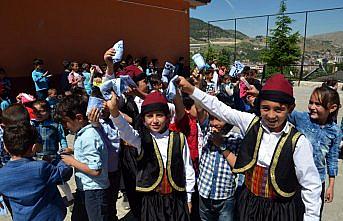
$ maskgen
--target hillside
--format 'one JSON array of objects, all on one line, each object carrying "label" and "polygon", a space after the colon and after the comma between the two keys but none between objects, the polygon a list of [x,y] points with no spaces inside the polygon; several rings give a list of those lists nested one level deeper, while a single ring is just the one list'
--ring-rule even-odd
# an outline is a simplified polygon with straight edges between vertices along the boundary
[{"label": "hillside", "polygon": [[343,47],[343,31],[338,31],[340,32],[335,32],[322,34],[318,35],[310,36],[309,39],[313,39],[322,41],[326,42],[330,42],[335,45],[339,47]]},{"label": "hillside", "polygon": [[[208,24],[205,22],[199,19],[194,18],[190,18],[190,38],[199,41],[203,41],[207,40],[208,32]],[[219,39],[217,38],[226,39],[233,39],[234,37],[234,30],[225,30],[217,26],[211,25],[210,23],[210,28],[211,32],[210,33],[211,39]],[[244,39],[248,39],[249,37],[241,32],[237,31],[237,39],[243,40]]]}]

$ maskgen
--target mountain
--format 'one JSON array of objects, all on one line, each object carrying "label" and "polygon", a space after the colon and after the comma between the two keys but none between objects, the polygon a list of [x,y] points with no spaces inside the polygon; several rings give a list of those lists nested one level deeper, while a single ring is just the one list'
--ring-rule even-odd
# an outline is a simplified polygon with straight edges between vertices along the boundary
[{"label": "mountain", "polygon": [[325,42],[329,42],[337,46],[342,47],[343,47],[343,31],[339,31],[337,32],[327,33],[316,35],[310,36],[307,38],[317,40]]},{"label": "mountain", "polygon": [[[208,23],[205,22],[199,19],[194,18],[190,18],[190,37],[193,39],[200,41],[206,41],[208,36]],[[210,23],[210,35],[211,39],[219,38],[234,39],[234,30],[225,30],[217,26],[211,25]],[[244,39],[248,39],[249,37],[241,32],[237,31],[236,36],[237,34],[237,39],[243,40]]]}]

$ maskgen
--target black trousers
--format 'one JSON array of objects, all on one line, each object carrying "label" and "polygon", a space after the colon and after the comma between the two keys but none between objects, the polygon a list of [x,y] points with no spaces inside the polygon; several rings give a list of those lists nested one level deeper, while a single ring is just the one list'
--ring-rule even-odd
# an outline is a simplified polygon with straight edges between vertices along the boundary
[{"label": "black trousers", "polygon": [[119,190],[120,186],[120,180],[121,174],[119,169],[118,171],[114,172],[110,172],[108,173],[108,177],[110,182],[109,193],[109,203],[108,201],[109,207],[109,212],[110,218],[109,216],[109,221],[118,221],[116,205]]},{"label": "black trousers", "polygon": [[71,218],[72,221],[109,221],[109,208],[108,210],[109,204],[108,205],[109,197],[109,189],[102,189],[100,190],[89,190],[83,191],[77,190],[76,193],[73,210]]}]

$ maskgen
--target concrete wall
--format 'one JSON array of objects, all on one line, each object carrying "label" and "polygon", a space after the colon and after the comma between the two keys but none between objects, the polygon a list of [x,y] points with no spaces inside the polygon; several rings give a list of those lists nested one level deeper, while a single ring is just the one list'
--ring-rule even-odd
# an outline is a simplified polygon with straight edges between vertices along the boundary
[{"label": "concrete wall", "polygon": [[81,61],[89,61],[95,63],[103,63],[103,53],[118,40],[123,39],[125,43],[125,54],[130,54],[134,56],[146,56],[159,59],[160,67],[167,60],[173,62],[180,56],[189,57],[189,5],[182,0],[129,0],[135,2],[180,10],[183,12],[126,3],[115,0],[16,0],[0,0],[0,25],[1,29],[0,46],[0,66],[4,67],[10,77],[31,77],[32,65],[32,60],[37,57],[44,60],[47,68],[52,74],[59,74],[63,69],[61,64],[63,59]]}]

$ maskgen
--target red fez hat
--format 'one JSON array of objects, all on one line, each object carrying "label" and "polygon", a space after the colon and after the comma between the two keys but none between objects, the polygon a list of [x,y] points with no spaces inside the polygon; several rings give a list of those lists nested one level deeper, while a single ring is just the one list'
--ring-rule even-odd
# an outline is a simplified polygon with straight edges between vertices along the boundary
[{"label": "red fez hat", "polygon": [[158,91],[156,91],[147,95],[144,100],[141,107],[141,114],[143,115],[149,112],[156,111],[163,111],[166,115],[170,114],[168,105],[167,100],[163,94]]},{"label": "red fez hat", "polygon": [[142,80],[146,78],[146,74],[136,66],[135,65],[132,65],[125,67],[123,71],[118,74],[119,76],[122,75],[129,75],[137,84],[137,82]]},{"label": "red fez hat", "polygon": [[285,78],[283,74],[279,73],[275,74],[267,80],[260,93],[260,98],[263,100],[268,100],[281,103],[290,104],[294,104],[295,100],[293,96],[293,88],[289,81]]}]

